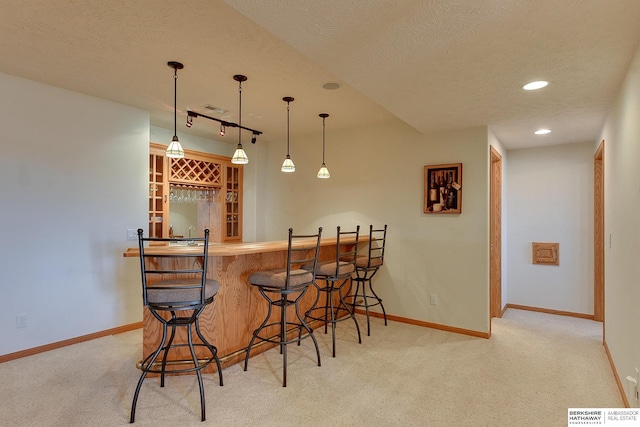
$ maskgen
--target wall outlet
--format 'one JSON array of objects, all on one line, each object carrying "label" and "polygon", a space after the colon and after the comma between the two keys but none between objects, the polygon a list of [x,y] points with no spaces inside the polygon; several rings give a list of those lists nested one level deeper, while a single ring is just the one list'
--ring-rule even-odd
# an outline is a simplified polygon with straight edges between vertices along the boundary
[{"label": "wall outlet", "polygon": [[137,229],[127,229],[127,240],[137,240]]},{"label": "wall outlet", "polygon": [[430,304],[433,305],[438,305],[438,295],[436,294],[430,294]]},{"label": "wall outlet", "polygon": [[28,326],[28,315],[26,314],[17,314],[16,317],[16,329],[25,328]]}]

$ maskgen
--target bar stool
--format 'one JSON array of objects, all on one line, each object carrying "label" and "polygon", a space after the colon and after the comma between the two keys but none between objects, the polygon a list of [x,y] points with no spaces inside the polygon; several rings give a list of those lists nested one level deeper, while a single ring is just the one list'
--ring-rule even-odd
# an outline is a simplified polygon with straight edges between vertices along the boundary
[{"label": "bar stool", "polygon": [[[136,388],[131,408],[130,423],[134,422],[137,401],[141,387],[147,373],[160,373],[160,386],[164,387],[165,374],[196,372],[199,385],[201,409],[201,421],[205,421],[205,398],[201,371],[214,361],[217,365],[220,386],[223,385],[222,370],[216,347],[210,344],[201,333],[199,325],[199,316],[208,305],[212,303],[221,285],[217,281],[206,277],[208,255],[209,229],[205,230],[204,237],[183,239],[165,238],[143,238],[143,229],[138,229],[138,237],[142,279],[143,303],[162,325],[162,338],[157,348],[142,361],[140,368],[142,372]],[[185,246],[177,253],[166,246],[155,246],[152,251],[147,252],[149,243],[166,243],[171,241],[183,242]],[[190,359],[178,361],[167,361],[169,352],[178,353],[177,349],[185,347],[189,349]],[[174,343],[177,327],[186,327],[187,343]],[[207,355],[204,360],[196,355],[196,348],[204,348]],[[193,343],[192,325],[200,342]],[[158,368],[156,361],[162,352],[162,358]],[[171,368],[180,364],[188,366],[184,368]],[[167,342],[167,332],[170,327],[171,331]]]},{"label": "bar stool", "polygon": [[[287,345],[300,342],[304,338],[311,337],[314,343],[317,356],[318,366],[321,366],[320,354],[318,344],[312,330],[306,323],[299,310],[299,302],[306,293],[310,285],[315,282],[315,269],[319,252],[322,227],[320,227],[317,234],[301,235],[293,235],[293,228],[289,228],[287,259],[285,268],[255,272],[249,276],[250,285],[255,286],[268,303],[268,312],[262,324],[255,330],[246,350],[244,368],[246,372],[251,349],[256,340],[278,344],[283,358],[283,387],[286,387],[287,375]],[[280,311],[280,318],[278,322],[269,322],[273,307],[278,307]],[[287,320],[287,309],[290,305],[294,307],[296,318],[292,321]],[[268,333],[271,326],[278,326],[279,333],[274,336]],[[300,268],[306,264],[312,264],[314,268],[310,271]],[[302,328],[308,333],[302,335]],[[290,334],[296,330],[297,334]]]},{"label": "bar stool", "polygon": [[[370,224],[368,255],[357,256],[355,262],[355,271],[356,275],[353,279],[356,283],[356,290],[352,296],[354,311],[356,307],[364,307],[367,321],[367,335],[370,336],[370,317],[369,308],[379,305],[382,310],[385,326],[387,325],[387,319],[385,310],[381,300],[372,288],[372,279],[383,264],[386,239],[387,225],[385,224],[383,229],[375,229]],[[367,292],[367,287],[369,290],[369,295]]]},{"label": "bar stool", "polygon": [[[360,225],[358,225],[355,231],[341,231],[341,227],[337,226],[336,256],[334,261],[318,263],[315,271],[316,277],[314,284],[317,289],[316,299],[309,310],[305,314],[305,320],[310,319],[323,322],[326,335],[329,322],[332,329],[332,356],[336,357],[336,339],[335,334],[337,322],[352,319],[355,324],[358,335],[358,342],[362,343],[360,329],[352,308],[345,302],[344,296],[350,294],[352,282],[352,275],[355,270],[355,265]],[[322,294],[324,294],[324,305],[317,306]],[[312,269],[313,265],[304,265],[304,269]],[[318,285],[318,280],[323,281],[324,286]],[[344,313],[341,317],[341,309]]]}]

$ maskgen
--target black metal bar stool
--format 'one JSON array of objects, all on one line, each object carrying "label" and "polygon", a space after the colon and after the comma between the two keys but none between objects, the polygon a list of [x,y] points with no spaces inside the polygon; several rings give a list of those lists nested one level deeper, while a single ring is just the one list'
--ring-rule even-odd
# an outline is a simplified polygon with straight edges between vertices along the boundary
[{"label": "black metal bar stool", "polygon": [[375,229],[370,224],[368,254],[357,256],[355,262],[355,269],[356,277],[352,277],[356,284],[356,289],[352,297],[354,310],[358,307],[364,307],[367,321],[367,335],[370,336],[370,316],[369,307],[379,306],[382,310],[385,325],[387,325],[387,319],[385,310],[381,299],[374,291],[372,285],[372,280],[375,275],[383,264],[386,239],[387,225],[385,224],[383,229]]},{"label": "black metal bar stool", "polygon": [[[322,228],[320,227],[317,234],[307,235],[293,235],[293,229],[289,228],[288,246],[286,267],[280,269],[259,271],[249,275],[249,281],[252,286],[256,286],[260,293],[268,303],[268,312],[262,324],[255,330],[246,350],[244,368],[246,372],[251,349],[256,340],[278,344],[283,358],[283,387],[286,387],[287,375],[287,344],[298,343],[304,338],[311,337],[314,343],[317,356],[318,366],[321,366],[320,354],[317,342],[312,330],[306,323],[299,310],[299,302],[306,293],[310,285],[315,282],[315,268],[318,258]],[[278,307],[280,311],[280,318],[278,322],[269,322],[273,307]],[[287,310],[289,306],[294,306],[297,319],[287,320]],[[274,336],[268,334],[271,326],[278,326],[279,333]],[[314,268],[310,271],[300,268],[306,264],[312,264]],[[302,335],[302,328],[308,333]]]},{"label": "black metal bar stool", "polygon": [[[329,322],[332,329],[332,356],[336,357],[336,324],[341,321],[352,319],[355,324],[358,336],[358,343],[362,342],[359,326],[352,307],[346,303],[344,297],[351,292],[352,276],[355,270],[355,265],[360,225],[358,225],[355,231],[341,231],[341,227],[337,226],[336,256],[334,261],[318,263],[315,271],[316,277],[314,284],[317,289],[316,299],[305,315],[305,320],[310,319],[323,322],[326,335]],[[319,301],[324,293],[324,305],[318,306]],[[304,269],[311,269],[313,265],[305,265]],[[325,286],[319,286],[318,281],[322,281]]]},{"label": "black metal bar stool", "polygon": [[[201,421],[205,421],[205,398],[201,371],[214,361],[216,361],[220,385],[223,385],[222,370],[216,347],[209,343],[200,331],[199,316],[208,305],[212,303],[221,285],[217,281],[206,277],[209,236],[209,230],[206,229],[202,238],[171,239],[165,238],[143,238],[143,229],[138,229],[138,234],[142,279],[143,301],[153,315],[162,325],[162,337],[157,349],[143,360],[140,368],[142,372],[135,391],[131,410],[130,423],[134,422],[137,401],[141,387],[147,373],[160,373],[160,386],[164,387],[165,375],[196,372],[199,384],[201,408]],[[168,361],[168,352],[185,347],[189,348],[190,360]],[[167,246],[155,246],[152,251],[147,252],[149,243],[162,243],[166,244],[171,241],[185,244],[178,252]],[[177,327],[186,327],[188,343],[174,343]],[[207,357],[203,360],[197,357],[195,348],[206,348]],[[201,342],[193,343],[193,329]],[[161,362],[155,362],[162,352]],[[184,368],[173,368],[181,365],[188,365]],[[167,334],[169,327],[171,331],[167,341]]]}]

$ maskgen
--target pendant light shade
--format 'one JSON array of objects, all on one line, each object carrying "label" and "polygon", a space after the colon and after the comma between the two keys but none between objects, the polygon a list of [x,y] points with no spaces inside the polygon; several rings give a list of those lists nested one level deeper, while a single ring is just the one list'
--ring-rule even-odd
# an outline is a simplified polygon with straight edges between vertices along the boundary
[{"label": "pendant light shade", "polygon": [[240,144],[239,143],[233,155],[231,162],[234,164],[248,164],[249,161],[245,151],[243,149],[242,145]]},{"label": "pendant light shade", "polygon": [[322,149],[322,165],[317,175],[317,177],[322,179],[326,179],[330,178],[330,174],[325,164],[325,119],[330,115],[326,113],[321,113],[318,117],[322,117],[323,122],[323,126]]},{"label": "pendant light shade", "polygon": [[295,166],[289,155],[287,155],[285,159],[281,168],[282,173],[283,172],[295,172]]},{"label": "pendant light shade", "polygon": [[177,134],[177,70],[184,68],[183,64],[175,61],[171,61],[166,64],[170,67],[174,69],[174,134],[171,142],[168,147],[166,151],[166,156],[170,158],[185,158],[184,151],[179,141]]},{"label": "pendant light shade", "polygon": [[239,87],[239,110],[238,133],[238,144],[231,161],[234,164],[248,164],[248,158],[242,146],[241,140],[242,130],[242,123],[241,119],[242,115],[242,82],[247,80],[247,77],[243,75],[234,75],[233,77],[235,81],[238,81]]},{"label": "pendant light shade", "polygon": [[294,97],[283,97],[283,101],[287,102],[287,153],[284,161],[280,171],[289,173],[291,172],[295,172],[295,166],[293,162],[290,157],[290,143],[289,139],[290,133],[290,124],[289,120],[290,102],[294,101]]}]

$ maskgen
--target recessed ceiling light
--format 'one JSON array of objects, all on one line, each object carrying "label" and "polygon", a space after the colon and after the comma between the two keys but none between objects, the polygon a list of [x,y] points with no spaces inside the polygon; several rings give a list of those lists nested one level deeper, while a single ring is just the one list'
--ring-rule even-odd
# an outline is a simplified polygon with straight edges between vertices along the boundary
[{"label": "recessed ceiling light", "polygon": [[534,132],[537,135],[542,135],[551,133],[551,130],[547,129],[540,129]]},{"label": "recessed ceiling light", "polygon": [[547,86],[549,82],[545,81],[533,81],[523,86],[524,91],[525,90],[535,90],[543,88]]},{"label": "recessed ceiling light", "polygon": [[327,82],[323,84],[322,87],[327,90],[335,90],[340,88],[341,86],[341,84],[337,82]]}]

